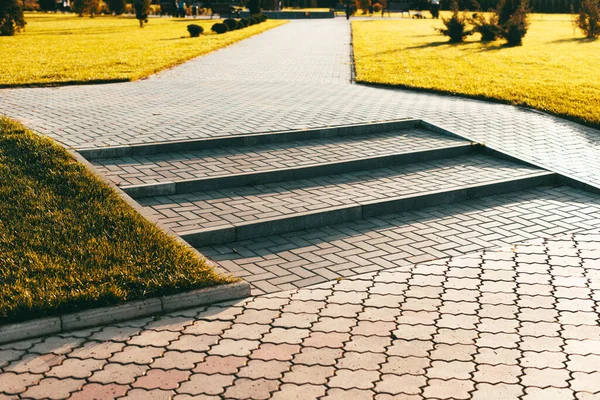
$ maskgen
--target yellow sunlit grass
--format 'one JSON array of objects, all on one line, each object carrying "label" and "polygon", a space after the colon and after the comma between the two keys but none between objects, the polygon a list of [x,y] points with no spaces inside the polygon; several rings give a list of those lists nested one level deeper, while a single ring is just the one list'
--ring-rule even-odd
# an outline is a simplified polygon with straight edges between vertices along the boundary
[{"label": "yellow sunlit grass", "polygon": [[486,44],[479,41],[479,34],[472,36],[463,44],[448,44],[447,39],[433,29],[442,26],[441,20],[436,20],[356,21],[352,23],[357,82],[361,82],[424,89],[473,97],[491,99],[527,106],[595,125],[600,125],[600,40],[590,41],[573,28],[571,15],[532,14],[529,31],[521,47],[507,48],[499,41]]},{"label": "yellow sunlit grass", "polygon": [[[113,17],[105,16],[93,18],[86,17],[80,18],[74,15],[30,13],[26,15],[27,26],[25,31],[12,37],[0,37],[0,87],[136,80],[280,25],[286,21],[269,21],[220,35],[213,34],[210,29],[213,24],[220,21],[162,18],[151,18],[145,28],[140,28],[136,19],[132,17]],[[204,28],[205,33],[198,38],[190,38],[186,26],[192,22]]]}]

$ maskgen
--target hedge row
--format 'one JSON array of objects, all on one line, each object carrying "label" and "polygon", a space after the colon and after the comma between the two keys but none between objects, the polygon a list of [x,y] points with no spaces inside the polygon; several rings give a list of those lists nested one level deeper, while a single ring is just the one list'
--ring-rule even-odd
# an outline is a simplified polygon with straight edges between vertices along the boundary
[{"label": "hedge row", "polygon": [[224,23],[216,23],[212,26],[211,30],[218,34],[222,34],[231,31],[244,28],[248,26],[254,25],[266,21],[267,17],[263,14],[255,14],[255,15],[237,20],[235,19],[227,19],[222,22]]}]

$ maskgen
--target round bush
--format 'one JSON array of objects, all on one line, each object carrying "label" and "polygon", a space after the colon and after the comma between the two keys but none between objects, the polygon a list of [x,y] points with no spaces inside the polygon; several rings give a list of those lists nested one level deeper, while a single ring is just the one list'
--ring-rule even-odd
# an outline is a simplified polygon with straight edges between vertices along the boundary
[{"label": "round bush", "polygon": [[202,34],[204,30],[203,27],[195,24],[191,24],[187,26],[187,29],[191,37],[199,37],[201,33]]},{"label": "round bush", "polygon": [[237,20],[236,23],[236,29],[241,29],[245,28],[245,25],[240,21],[242,20]]},{"label": "round bush", "polygon": [[229,31],[232,31],[237,29],[237,21],[234,19],[225,19],[223,22],[223,24],[227,25]]},{"label": "round bush", "polygon": [[223,23],[215,23],[211,28],[212,31],[218,34],[222,34],[228,32],[228,26]]},{"label": "round bush", "polygon": [[247,18],[243,18],[239,20],[240,24],[242,24],[244,28],[249,26],[250,24],[250,23]]},{"label": "round bush", "polygon": [[373,4],[373,12],[377,13],[381,12],[382,8],[381,4],[377,3]]},{"label": "round bush", "polygon": [[257,24],[257,21],[252,17],[247,17],[246,20],[248,21],[250,26],[253,25]]}]

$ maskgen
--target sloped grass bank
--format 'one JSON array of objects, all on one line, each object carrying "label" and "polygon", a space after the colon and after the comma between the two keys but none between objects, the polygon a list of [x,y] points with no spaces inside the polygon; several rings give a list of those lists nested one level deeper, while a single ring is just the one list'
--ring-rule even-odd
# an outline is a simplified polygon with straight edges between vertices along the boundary
[{"label": "sloped grass bank", "polygon": [[79,163],[64,149],[47,138],[41,137],[13,121],[0,116],[0,324],[117,303],[122,301],[140,299],[233,282],[233,278],[218,275],[190,250],[167,235],[145,219],[127,204],[107,185],[94,176],[85,166]]},{"label": "sloped grass bank", "polygon": [[451,44],[433,28],[442,27],[442,22],[438,20],[356,21],[352,23],[357,82],[418,89],[497,101],[530,107],[598,127],[600,123],[600,40],[590,41],[573,28],[571,15],[532,14],[529,31],[521,47],[506,48],[501,41],[483,43],[479,41],[479,34],[469,37],[464,44]]},{"label": "sloped grass bank", "polygon": [[[121,17],[103,16],[78,18],[76,14],[53,14],[28,13],[26,31],[11,37],[0,37],[0,87],[39,86],[112,82],[137,80],[260,33],[286,23],[286,21],[269,21],[221,35],[211,32],[210,28],[217,20],[203,20],[164,18],[151,18],[145,28],[140,28],[136,18],[125,16]],[[203,27],[205,33],[198,38],[190,38],[186,26],[193,23]]]}]

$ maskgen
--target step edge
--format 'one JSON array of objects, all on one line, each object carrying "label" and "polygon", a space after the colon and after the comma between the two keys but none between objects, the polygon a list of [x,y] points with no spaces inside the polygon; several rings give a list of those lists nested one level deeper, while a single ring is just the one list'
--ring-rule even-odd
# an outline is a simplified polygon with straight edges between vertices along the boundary
[{"label": "step edge", "polygon": [[[508,178],[490,181],[464,186],[396,197],[383,200],[379,200],[328,208],[316,211],[299,213],[291,216],[282,216],[233,224],[226,224],[212,227],[180,232],[180,236],[194,247],[200,247],[227,243],[278,234],[313,228],[327,225],[314,225],[309,219],[317,219],[330,218],[334,221],[328,225],[397,212],[409,211],[429,206],[447,204],[461,200],[466,200],[523,190],[523,188],[513,189],[500,189],[491,194],[476,194],[482,190],[499,185],[524,185],[533,180],[534,184],[526,188],[532,188],[555,183],[558,175],[554,172],[542,170],[514,178]],[[258,228],[263,225],[260,229],[269,230],[268,224],[284,223],[287,219],[294,229],[281,229],[264,234],[252,235],[245,235],[246,230]],[[400,210],[385,210],[385,205],[390,204],[393,208],[398,206],[393,203],[413,201],[419,204],[419,206]],[[197,240],[196,234],[209,238],[226,236],[228,240],[215,242],[208,241],[204,242]],[[428,199],[437,196],[450,196],[451,200],[427,204]],[[343,220],[345,214],[353,216]],[[331,218],[325,215],[332,213]],[[226,230],[227,234],[220,232]],[[425,201],[426,205],[422,205]]]},{"label": "step edge", "polygon": [[[75,149],[78,153],[88,160],[93,160],[156,154],[181,151],[190,151],[222,147],[244,146],[309,139],[321,137],[328,137],[323,134],[330,133],[332,137],[379,133],[387,130],[402,129],[410,129],[419,126],[420,119],[406,118],[402,119],[342,125],[315,128],[268,132],[263,132],[239,135],[220,136],[216,137],[152,143],[144,143],[120,146]],[[353,132],[342,132],[347,129]],[[285,139],[287,135],[292,137]]]},{"label": "step edge", "polygon": [[[372,169],[423,162],[425,157],[433,160],[458,157],[475,151],[475,146],[470,143],[460,143],[437,148],[415,151],[394,153],[386,155],[358,158],[350,160],[329,162],[304,166],[243,173],[211,177],[185,179],[177,181],[169,181],[135,185],[119,186],[123,191],[135,199],[148,197],[180,194],[206,190],[216,190],[235,187],[241,187],[292,180],[303,179],[309,176],[320,176],[333,175]],[[358,167],[358,163],[373,163],[381,160],[385,165]],[[394,160],[398,158],[410,157],[412,154],[419,159],[413,160]],[[350,169],[346,171],[330,171],[335,167],[343,168],[345,166]],[[245,179],[249,181],[245,183],[238,182]],[[324,172],[314,172],[324,168]],[[299,176],[286,176],[295,174]],[[357,167],[353,169],[354,163]]]}]

